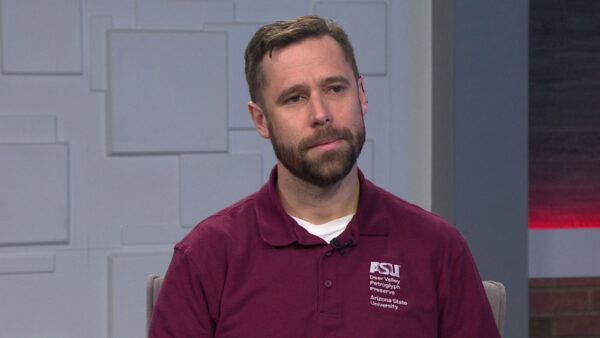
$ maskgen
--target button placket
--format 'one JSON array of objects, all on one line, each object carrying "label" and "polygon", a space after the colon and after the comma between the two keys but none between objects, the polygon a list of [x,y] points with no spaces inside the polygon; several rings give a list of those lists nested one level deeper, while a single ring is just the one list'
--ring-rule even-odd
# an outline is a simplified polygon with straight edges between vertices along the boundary
[{"label": "button placket", "polygon": [[340,259],[340,256],[335,254],[335,250],[326,250],[322,255],[320,260],[319,275],[319,311],[321,315],[326,316],[339,315],[341,310],[339,307],[339,295],[337,291],[336,283],[338,259]]},{"label": "button placket", "polygon": [[330,265],[330,261],[333,255],[334,250],[328,250],[325,254],[323,259],[322,261],[323,271],[327,273],[324,274],[323,284],[322,284],[325,288],[329,289],[333,287],[333,281],[331,278],[331,273],[330,269],[325,268],[332,265]]}]

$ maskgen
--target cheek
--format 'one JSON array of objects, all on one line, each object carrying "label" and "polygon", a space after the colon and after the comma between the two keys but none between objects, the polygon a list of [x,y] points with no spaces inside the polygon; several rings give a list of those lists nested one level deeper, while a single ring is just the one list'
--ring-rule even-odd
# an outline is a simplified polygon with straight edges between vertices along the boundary
[{"label": "cheek", "polygon": [[290,144],[294,144],[295,140],[295,134],[293,130],[287,126],[280,123],[274,123],[270,125],[270,133],[275,140],[281,145],[289,146]]},{"label": "cheek", "polygon": [[363,108],[360,102],[353,101],[355,102],[346,106],[345,110],[346,114],[343,115],[344,122],[347,126],[351,126],[356,127],[364,123],[364,119]]},{"label": "cheek", "polygon": [[276,133],[279,139],[293,140],[298,137],[302,130],[299,119],[289,119],[285,120],[280,118],[281,119],[275,119],[271,121],[270,126],[272,132]]}]

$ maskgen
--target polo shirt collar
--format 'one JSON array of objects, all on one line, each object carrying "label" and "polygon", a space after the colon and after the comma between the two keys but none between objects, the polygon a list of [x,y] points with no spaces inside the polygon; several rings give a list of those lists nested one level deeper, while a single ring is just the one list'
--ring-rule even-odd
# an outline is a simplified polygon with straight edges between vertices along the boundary
[{"label": "polo shirt collar", "polygon": [[[257,199],[256,212],[259,232],[262,239],[267,243],[273,246],[286,246],[296,243],[303,245],[321,245],[325,243],[319,238],[309,233],[286,213],[280,202],[276,187],[277,181],[277,169],[276,165],[271,172],[269,180],[257,193]],[[344,242],[351,238],[355,246],[358,242],[360,235],[375,236],[387,235],[390,223],[387,218],[387,213],[383,209],[381,201],[381,193],[373,183],[367,180],[359,168],[358,172],[361,189],[357,211],[345,230],[339,237],[340,242]]]}]

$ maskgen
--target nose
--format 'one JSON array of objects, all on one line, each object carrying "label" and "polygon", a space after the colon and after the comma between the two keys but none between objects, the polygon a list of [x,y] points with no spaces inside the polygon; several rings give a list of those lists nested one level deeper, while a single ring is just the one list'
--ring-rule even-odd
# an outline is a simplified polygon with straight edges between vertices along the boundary
[{"label": "nose", "polygon": [[333,117],[330,110],[325,98],[320,95],[311,95],[311,102],[310,106],[311,112],[311,126],[315,127],[324,125],[333,121]]}]

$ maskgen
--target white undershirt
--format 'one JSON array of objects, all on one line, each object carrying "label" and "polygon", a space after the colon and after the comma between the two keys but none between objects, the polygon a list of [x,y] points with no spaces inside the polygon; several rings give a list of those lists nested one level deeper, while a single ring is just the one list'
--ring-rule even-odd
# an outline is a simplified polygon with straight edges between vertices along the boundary
[{"label": "white undershirt", "polygon": [[342,233],[354,215],[355,214],[352,214],[318,225],[313,224],[307,221],[291,216],[298,224],[304,228],[310,233],[323,239],[326,243],[330,243],[332,239],[336,237]]}]

